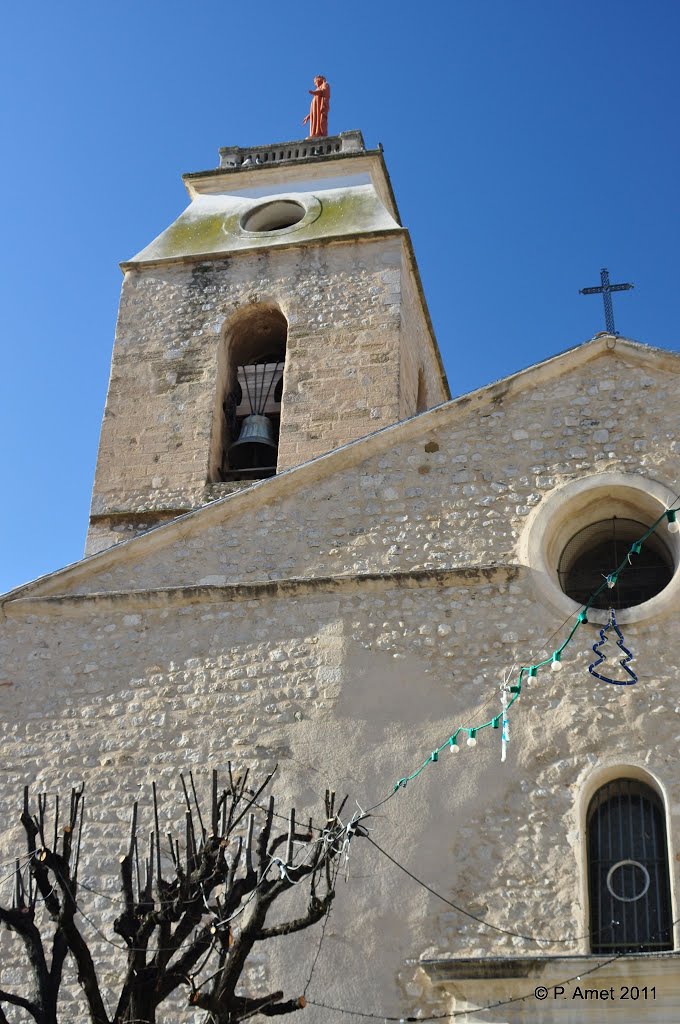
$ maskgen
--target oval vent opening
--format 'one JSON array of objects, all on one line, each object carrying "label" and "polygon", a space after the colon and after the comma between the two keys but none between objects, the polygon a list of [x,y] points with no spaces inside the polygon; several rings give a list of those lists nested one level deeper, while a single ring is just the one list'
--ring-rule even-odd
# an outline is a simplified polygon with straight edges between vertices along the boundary
[{"label": "oval vent opening", "polygon": [[303,219],[306,211],[302,204],[292,200],[276,200],[259,206],[246,214],[242,221],[242,226],[244,230],[255,232],[270,231],[276,231],[293,226]]}]

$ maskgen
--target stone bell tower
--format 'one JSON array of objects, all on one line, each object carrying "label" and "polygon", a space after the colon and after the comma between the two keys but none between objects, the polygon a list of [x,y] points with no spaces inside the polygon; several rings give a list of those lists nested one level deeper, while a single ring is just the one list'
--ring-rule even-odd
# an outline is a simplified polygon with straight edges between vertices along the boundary
[{"label": "stone bell tower", "polygon": [[381,149],[368,151],[358,130],[335,136],[248,149],[221,149],[219,168],[183,176],[191,202],[175,222],[132,259],[122,264],[124,279],[96,471],[86,553],[92,553],[183,514],[260,479],[279,473],[448,399],[449,393],[425,303],[408,233],[401,225]]}]

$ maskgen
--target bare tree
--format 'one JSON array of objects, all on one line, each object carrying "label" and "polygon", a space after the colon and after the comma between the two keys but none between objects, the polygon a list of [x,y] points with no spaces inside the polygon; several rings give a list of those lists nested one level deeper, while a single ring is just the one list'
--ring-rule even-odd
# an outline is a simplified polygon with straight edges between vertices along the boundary
[{"label": "bare tree", "polygon": [[[58,797],[49,806],[46,794],[39,794],[34,808],[26,787],[21,818],[27,845],[25,861],[17,860],[11,907],[0,906],[0,922],[22,939],[25,964],[33,976],[33,993],[13,993],[0,989],[0,1024],[8,1024],[7,1005],[23,1008],[38,1024],[57,1024],[61,984],[77,979],[86,1000],[92,1024],[155,1024],[157,1011],[182,985],[187,987],[186,1011],[203,1009],[214,1024],[233,1024],[257,1013],[267,1016],[287,1014],[305,1006],[304,995],[287,998],[281,990],[262,996],[236,994],[249,956],[257,943],[305,929],[320,921],[330,910],[340,855],[359,828],[357,815],[344,826],[341,821],[342,805],[335,810],[335,793],[325,792],[325,825],[315,829],[311,821],[301,830],[291,809],[284,830],[276,830],[275,797],[265,795],[274,771],[254,790],[248,783],[249,771],[235,779],[230,764],[228,786],[220,790],[217,773],[213,772],[209,806],[201,808],[192,773],[181,778],[184,795],[184,826],[181,840],[170,831],[161,836],[157,787],[152,783],[153,827],[143,845],[138,839],[138,804],[133,805],[129,842],[120,862],[121,899],[112,929],[120,939],[112,941],[100,930],[100,938],[125,950],[126,963],[113,1012],[106,1006],[91,949],[81,922],[97,927],[79,906],[86,887],[78,876],[84,827],[83,789],[73,789],[61,829]],[[306,908],[300,916],[267,926],[268,912],[298,885],[306,889]]]}]

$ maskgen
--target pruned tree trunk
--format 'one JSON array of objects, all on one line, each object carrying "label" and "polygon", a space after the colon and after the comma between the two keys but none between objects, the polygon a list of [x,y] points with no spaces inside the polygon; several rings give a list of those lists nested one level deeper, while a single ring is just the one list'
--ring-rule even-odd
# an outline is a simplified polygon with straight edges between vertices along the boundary
[{"label": "pruned tree trunk", "polygon": [[[336,861],[357,831],[357,816],[344,826],[335,807],[335,794],[326,791],[324,826],[297,826],[294,808],[288,814],[286,831],[275,829],[275,797],[265,795],[274,773],[255,789],[248,786],[249,771],[235,779],[229,764],[227,787],[219,788],[217,772],[213,772],[209,808],[200,806],[192,773],[181,778],[184,796],[183,839],[168,831],[161,834],[157,785],[152,783],[153,827],[142,844],[138,822],[138,804],[133,805],[128,847],[120,859],[121,909],[113,924],[114,940],[102,929],[99,936],[126,951],[126,968],[120,983],[115,1011],[106,1009],[93,957],[81,926],[93,924],[79,906],[87,887],[77,881],[84,825],[82,788],[71,791],[69,810],[61,826],[58,797],[51,807],[51,829],[47,825],[47,795],[38,794],[37,809],[30,806],[29,789],[25,790],[21,820],[26,836],[26,861],[17,860],[12,905],[0,908],[0,923],[22,939],[25,963],[33,981],[31,992],[12,993],[0,989],[0,1024],[5,1024],[7,1006],[22,1007],[37,1024],[56,1024],[61,984],[74,973],[84,995],[92,1024],[156,1024],[158,1010],[182,985],[188,989],[187,1009],[204,1008],[214,1024],[232,1024],[256,1013],[276,1017],[305,1007],[304,993],[287,997],[283,991],[249,997],[236,992],[255,944],[303,930],[324,919],[335,896]],[[301,915],[267,927],[267,917],[271,908],[300,884],[307,889],[307,908]]]}]

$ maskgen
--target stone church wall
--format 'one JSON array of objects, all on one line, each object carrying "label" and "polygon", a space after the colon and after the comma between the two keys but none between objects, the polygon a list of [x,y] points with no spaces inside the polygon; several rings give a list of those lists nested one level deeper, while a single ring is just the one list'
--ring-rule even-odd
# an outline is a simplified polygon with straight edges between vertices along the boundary
[{"label": "stone church wall", "polygon": [[[401,420],[445,401],[448,396],[442,394],[439,366],[429,358],[431,327],[426,316],[416,276],[408,255],[404,251],[399,285],[401,301],[401,364],[399,398]],[[423,398],[423,408],[418,408],[419,385],[422,379]]]},{"label": "stone church wall", "polygon": [[[512,664],[538,654],[557,623],[538,603],[527,572],[500,570],[483,582],[460,575],[418,580],[307,584],[260,595],[178,595],[171,604],[154,597],[86,598],[53,606],[49,601],[12,609],[5,624],[3,663],[10,686],[4,689],[2,821],[15,822],[23,783],[35,781],[52,793],[84,779],[89,796],[83,879],[86,885],[115,896],[117,864],[130,804],[152,777],[178,798],[178,770],[193,769],[202,778],[229,758],[263,772],[276,761],[280,764],[280,799],[295,804],[300,816],[316,813],[326,783],[367,807],[385,795],[460,724],[475,724],[500,710],[497,682]],[[666,790],[676,835],[679,811],[677,643],[661,623],[626,629],[643,684],[623,693],[592,681],[586,671],[595,630],[581,633],[558,678],[546,670],[527,689],[511,718],[510,760],[501,766],[499,733],[486,729],[475,750],[446,753],[380,811],[371,824],[378,843],[435,887],[472,912],[518,932],[558,938],[587,932],[583,908],[583,855],[579,795],[587,778],[600,766],[620,762],[646,767]],[[537,945],[490,931],[431,900],[368,845],[354,844],[350,883],[341,885],[315,986],[316,996],[343,1006],[349,999],[342,977],[350,975],[365,1007],[371,993],[380,993],[379,1008],[419,1007],[425,996],[406,961],[424,955],[495,956],[537,951]],[[253,976],[263,986],[280,983],[298,991],[319,937],[312,935],[264,949]],[[0,938],[0,979],[8,988],[16,980],[11,936]],[[18,829],[8,828],[0,843],[2,861],[14,855]],[[86,911],[99,923],[107,902],[92,895]],[[540,953],[565,953],[564,944],[544,942]],[[334,966],[340,956],[346,968],[340,979]],[[327,1019],[311,1009],[309,1020]],[[568,952],[585,950],[583,939]]]},{"label": "stone church wall", "polygon": [[[365,806],[384,796],[459,725],[474,725],[499,711],[498,683],[508,668],[545,656],[562,617],[539,594],[532,564],[521,562],[521,540],[532,512],[566,481],[615,469],[679,489],[680,414],[675,374],[636,366],[611,353],[558,377],[542,376],[521,393],[507,383],[394,429],[364,442],[371,454],[357,466],[341,465],[329,479],[306,480],[306,468],[250,492],[278,496],[230,516],[192,534],[190,519],[167,548],[160,534],[135,542],[98,574],[84,566],[69,595],[58,577],[4,605],[2,821],[15,821],[23,783],[36,780],[52,792],[85,779],[89,812],[84,880],[94,888],[115,894],[118,852],[130,801],[151,776],[176,795],[179,769],[193,768],[202,776],[229,758],[262,771],[280,763],[280,799],[294,803],[300,814],[316,812],[326,783]],[[430,898],[368,844],[352,846],[350,882],[341,884],[310,996],[332,1004],[389,1012],[447,1009],[442,993],[425,985],[416,964],[420,956],[495,956],[586,952],[587,940],[556,941],[586,933],[582,802],[586,784],[611,765],[635,765],[655,778],[667,801],[674,892],[680,882],[677,840],[680,813],[678,644],[675,613],[625,625],[641,684],[624,690],[596,682],[587,673],[596,626],[582,627],[558,675],[542,669],[513,710],[508,762],[501,766],[498,731],[484,730],[475,749],[445,754],[381,809],[371,823],[377,842],[445,896],[501,927],[551,940],[538,944],[490,931]],[[314,932],[265,946],[249,977],[253,986],[281,985],[294,995],[303,984],[320,935]],[[16,969],[11,935],[0,937],[0,984],[13,985]],[[6,828],[0,839],[0,860],[15,855],[17,828]],[[90,910],[98,922],[106,901],[93,895]],[[309,1007],[304,1019],[321,1024],[329,1015]]]},{"label": "stone church wall", "polygon": [[[278,469],[289,468],[399,419],[400,317],[398,285],[404,240],[396,238],[244,254],[212,262],[152,267],[126,272],[92,504],[94,523],[88,543],[89,554],[121,539],[132,530],[163,522],[169,510],[187,510],[204,504],[213,420],[223,397],[216,394],[220,345],[232,315],[252,303],[278,303],[289,323]],[[418,339],[419,359],[435,378],[434,356],[430,339]],[[433,393],[439,401],[444,397],[440,379]]]},{"label": "stone church wall", "polygon": [[679,491],[680,414],[676,374],[628,365],[624,359],[609,354],[527,392],[516,394],[504,383],[434,411],[394,431],[394,445],[389,432],[362,443],[375,453],[342,469],[342,460],[353,453],[337,453],[339,467],[331,474],[318,462],[302,487],[298,473],[239,496],[232,515],[225,505],[223,519],[186,534],[181,550],[166,551],[159,534],[150,545],[130,549],[128,557],[99,572],[84,565],[82,574],[72,574],[71,592],[126,589],[132,584],[157,587],[190,585],[204,580],[219,584],[304,576],[446,568],[514,561],[527,518],[551,492],[571,479],[616,470],[662,480]]}]

